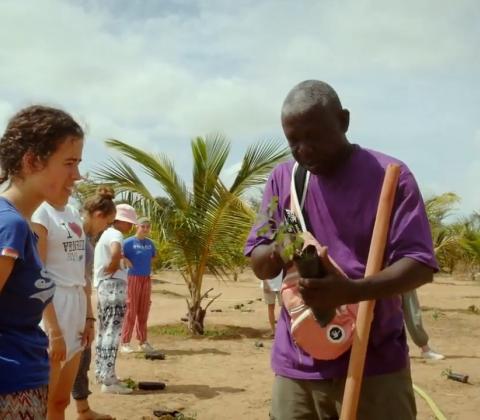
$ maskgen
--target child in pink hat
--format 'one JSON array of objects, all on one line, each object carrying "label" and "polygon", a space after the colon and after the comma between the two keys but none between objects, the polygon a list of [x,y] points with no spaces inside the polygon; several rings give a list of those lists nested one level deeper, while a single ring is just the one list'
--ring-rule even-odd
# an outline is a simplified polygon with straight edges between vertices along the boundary
[{"label": "child in pink hat", "polygon": [[106,393],[125,394],[131,393],[131,389],[122,384],[118,379],[115,370],[115,365],[124,316],[126,311],[126,293],[127,271],[130,263],[123,255],[123,235],[128,234],[137,223],[136,209],[127,204],[118,204],[116,208],[116,215],[112,226],[105,230],[98,242],[95,249],[94,264],[94,285],[97,289],[97,304],[98,327],[96,342],[95,374],[98,382],[102,384],[101,391]]}]

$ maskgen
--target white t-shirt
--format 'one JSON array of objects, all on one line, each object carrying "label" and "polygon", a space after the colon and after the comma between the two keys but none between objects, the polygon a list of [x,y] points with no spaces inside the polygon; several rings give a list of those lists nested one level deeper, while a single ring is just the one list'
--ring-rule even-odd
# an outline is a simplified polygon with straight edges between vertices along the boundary
[{"label": "white t-shirt", "polygon": [[272,292],[276,292],[280,291],[282,283],[283,277],[283,272],[279,272],[281,273],[273,279],[265,280],[261,280],[260,283],[260,287],[268,291],[268,286]]},{"label": "white t-shirt", "polygon": [[120,279],[127,281],[127,277],[128,269],[120,269],[112,274],[105,273],[105,268],[109,266],[112,258],[111,246],[114,242],[118,242],[122,249],[122,255],[123,253],[123,236],[121,232],[110,226],[108,229],[104,231],[96,245],[94,255],[94,287],[98,287],[98,286],[102,280],[111,278]]},{"label": "white t-shirt", "polygon": [[39,207],[32,216],[32,222],[39,224],[45,227],[48,232],[47,237],[47,255],[45,267],[51,279],[53,279],[56,285],[62,287],[85,286],[85,252],[86,238],[82,226],[82,221],[79,213],[72,205],[66,205],[64,210],[57,210],[49,204],[44,201]]}]

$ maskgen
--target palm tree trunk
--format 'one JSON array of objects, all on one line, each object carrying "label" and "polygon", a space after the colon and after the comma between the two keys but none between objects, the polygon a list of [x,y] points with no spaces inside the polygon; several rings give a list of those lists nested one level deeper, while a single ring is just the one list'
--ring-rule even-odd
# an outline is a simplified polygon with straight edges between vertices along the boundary
[{"label": "palm tree trunk", "polygon": [[213,290],[213,288],[211,288],[202,295],[200,294],[200,290],[197,289],[194,284],[189,284],[189,288],[191,297],[191,300],[187,299],[188,315],[187,313],[188,323],[188,328],[190,332],[194,335],[203,335],[205,331],[204,330],[204,321],[206,313],[208,308],[221,294],[221,293],[211,298],[210,300],[204,308],[202,308],[202,301],[208,297],[209,292]]},{"label": "palm tree trunk", "polygon": [[187,302],[188,308],[188,328],[190,332],[194,335],[204,335],[204,321],[206,310],[201,307],[201,302],[197,301],[198,302],[193,301],[191,302]]}]

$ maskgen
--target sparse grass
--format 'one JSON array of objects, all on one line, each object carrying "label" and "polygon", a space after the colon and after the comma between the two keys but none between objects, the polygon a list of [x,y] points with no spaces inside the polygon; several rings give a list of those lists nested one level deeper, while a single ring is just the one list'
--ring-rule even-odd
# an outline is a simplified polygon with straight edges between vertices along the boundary
[{"label": "sparse grass", "polygon": [[196,420],[197,417],[196,414],[186,416],[182,414],[178,417],[177,415],[177,420]]},{"label": "sparse grass", "polygon": [[131,377],[129,377],[121,381],[127,386],[127,387],[133,390],[137,389],[138,385]]},{"label": "sparse grass", "polygon": [[470,312],[474,314],[479,315],[480,313],[480,308],[475,305],[471,305],[466,309]]},{"label": "sparse grass", "polygon": [[445,308],[441,309],[433,307],[422,306],[422,310],[426,312],[431,311],[433,312],[432,317],[436,320],[441,316],[445,316],[445,313],[451,313],[475,315],[480,315],[480,308],[475,305],[470,305],[467,309],[459,308]]},{"label": "sparse grass", "polygon": [[182,413],[175,416],[169,415],[171,414],[166,414],[159,417],[142,417],[142,420],[192,420],[196,420],[198,415],[194,414],[186,415]]},{"label": "sparse grass", "polygon": [[155,336],[159,336],[163,335],[181,337],[188,337],[191,335],[186,325],[187,324],[179,323],[177,324],[156,325],[154,326],[148,327],[148,333]]},{"label": "sparse grass", "polygon": [[435,309],[434,309],[432,313],[432,317],[435,321],[439,319],[441,317],[439,316],[444,316],[445,314],[439,310]]},{"label": "sparse grass", "polygon": [[181,414],[174,416],[173,416],[169,414],[161,416],[156,418],[158,420],[196,420],[196,415],[184,415],[182,412]]},{"label": "sparse grass", "polygon": [[159,325],[149,327],[148,332],[153,336],[159,336],[163,335],[190,338],[196,338],[200,339],[204,338],[215,339],[230,339],[253,338],[261,338],[267,330],[261,330],[247,327],[243,327],[231,325],[210,325],[205,328],[205,334],[202,336],[194,336],[189,332],[186,324],[180,323],[175,324]]},{"label": "sparse grass", "polygon": [[442,369],[441,375],[442,377],[446,377],[453,372],[452,371],[451,367],[450,366],[449,368],[447,368],[443,370]]}]

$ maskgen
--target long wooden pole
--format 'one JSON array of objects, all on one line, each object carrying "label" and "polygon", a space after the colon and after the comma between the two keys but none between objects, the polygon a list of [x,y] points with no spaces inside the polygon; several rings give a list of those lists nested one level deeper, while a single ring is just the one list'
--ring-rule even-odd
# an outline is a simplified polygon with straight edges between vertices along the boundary
[{"label": "long wooden pole", "polygon": [[[364,301],[359,304],[356,327],[353,342],[343,400],[340,420],[356,420],[359,399],[362,382],[365,361],[375,301]],[[390,222],[391,213],[397,188],[398,180],[400,173],[400,166],[395,164],[389,164],[387,167],[384,180],[381,191],[372,237],[365,273],[365,278],[378,272],[382,269]]]}]

